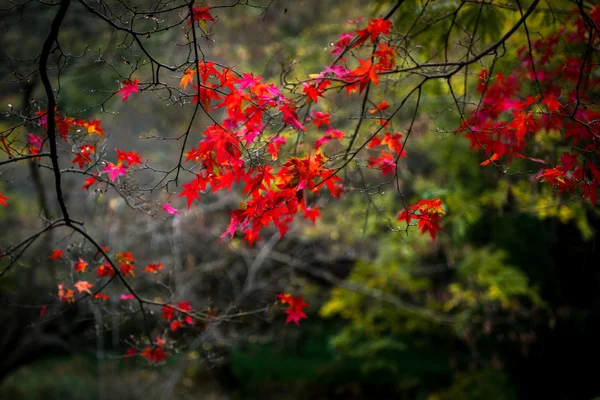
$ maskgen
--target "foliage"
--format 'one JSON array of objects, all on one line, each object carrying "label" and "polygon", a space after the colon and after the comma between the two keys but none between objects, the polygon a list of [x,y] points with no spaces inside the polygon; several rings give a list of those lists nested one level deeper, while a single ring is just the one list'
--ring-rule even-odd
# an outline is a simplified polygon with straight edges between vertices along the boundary
[{"label": "foliage", "polygon": [[[562,1],[547,7],[540,2],[388,1],[356,2],[358,13],[348,21],[343,6],[294,4],[289,19],[277,26],[273,20],[288,13],[288,7],[271,2],[219,4],[200,1],[142,2],[62,0],[35,6],[50,9],[49,15],[22,3],[2,11],[9,34],[2,38],[2,69],[9,107],[0,125],[0,149],[3,153],[0,219],[19,233],[1,238],[0,281],[14,306],[26,305],[40,330],[30,334],[51,338],[50,347],[66,348],[86,320],[97,340],[127,323],[132,334],[111,344],[122,361],[168,366],[180,352],[193,355],[202,347],[206,358],[227,366],[232,341],[270,343],[282,335],[281,313],[301,341],[306,324],[338,325],[331,337],[332,369],[356,362],[363,386],[376,376],[399,393],[432,398],[480,397],[492,389],[513,398],[512,381],[499,371],[513,359],[497,355],[505,334],[524,348],[532,344],[542,324],[551,325],[563,304],[548,296],[550,284],[538,267],[553,258],[547,253],[532,262],[531,252],[543,253],[554,232],[574,229],[581,246],[596,239],[599,129],[597,47],[600,36],[600,7]],[[397,359],[423,354],[439,344],[442,348],[422,370],[405,368]],[[28,28],[19,15],[28,11],[39,24],[39,32],[19,47],[13,44]],[[18,317],[2,345],[14,352],[25,328]],[[17,353],[0,366],[0,378],[30,358]],[[256,45],[272,26],[277,40],[262,47]],[[282,58],[279,69],[271,61],[261,73],[257,60]],[[237,47],[218,44],[228,31]],[[444,358],[457,370],[451,374],[436,361]],[[556,233],[558,247],[568,241]],[[324,23],[328,11],[336,24]],[[454,346],[462,356],[448,355]]]}]

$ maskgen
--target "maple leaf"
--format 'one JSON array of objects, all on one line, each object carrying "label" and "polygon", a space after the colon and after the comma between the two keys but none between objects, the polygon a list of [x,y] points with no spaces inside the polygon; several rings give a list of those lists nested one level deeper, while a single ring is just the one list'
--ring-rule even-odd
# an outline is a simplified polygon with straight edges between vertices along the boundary
[{"label": "maple leaf", "polygon": [[163,210],[172,215],[177,215],[178,211],[178,210],[173,207],[168,203],[164,203],[166,204],[163,204]]},{"label": "maple leaf", "polygon": [[136,262],[135,258],[130,251],[127,251],[123,252],[118,252],[115,256],[116,260],[120,263],[124,264],[128,264]]},{"label": "maple leaf", "polygon": [[283,120],[286,125],[290,125],[296,129],[306,131],[306,128],[299,122],[297,113],[295,108],[289,106],[285,104],[279,108],[283,114]]},{"label": "maple leaf", "polygon": [[522,142],[523,139],[527,131],[536,131],[535,122],[533,116],[531,112],[527,113],[521,111],[519,112],[513,112],[514,119],[507,127],[514,128],[518,143]]},{"label": "maple leaf", "polygon": [[122,272],[124,276],[126,276],[130,275],[135,276],[134,271],[134,265],[130,264],[122,264],[118,266],[120,267],[119,268]]},{"label": "maple leaf", "polygon": [[330,117],[331,119],[331,114],[324,112],[315,112],[312,114],[312,118],[311,122],[319,128],[324,125],[329,125],[331,124]]},{"label": "maple leaf", "polygon": [[41,137],[39,136],[33,135],[32,133],[28,133],[28,142],[36,148],[38,149],[36,150],[41,150],[42,148],[42,143],[43,141]]},{"label": "maple leaf", "polygon": [[133,357],[137,355],[137,350],[134,348],[128,348],[124,356],[125,361],[126,360],[129,358]]},{"label": "maple leaf", "polygon": [[9,199],[9,198],[3,195],[1,191],[0,193],[0,204],[4,206],[5,207],[7,207],[7,202]]},{"label": "maple leaf", "polygon": [[111,265],[107,263],[106,263],[102,265],[100,265],[97,269],[97,277],[111,277],[113,276],[115,272]]},{"label": "maple leaf", "polygon": [[94,285],[86,281],[79,281],[74,284],[74,285],[76,289],[77,289],[79,293],[86,292],[91,295],[92,294],[90,290],[90,288],[94,286]]},{"label": "maple leaf", "polygon": [[361,30],[357,30],[356,33],[359,38],[353,47],[356,47],[365,42],[367,38],[371,37],[371,43],[374,43],[378,36],[382,34],[388,34],[393,22],[382,18],[378,19],[371,19],[368,24],[367,28]]},{"label": "maple leaf", "polygon": [[149,347],[147,347],[139,354],[142,356],[146,358],[149,362],[156,363],[163,361],[164,361],[168,358],[167,357],[162,347],[157,347],[153,348]]},{"label": "maple leaf", "polygon": [[393,155],[387,152],[382,151],[379,158],[371,157],[368,161],[368,166],[372,168],[376,168],[381,170],[384,177],[389,174],[394,175],[396,174],[396,164],[395,159]]},{"label": "maple leaf", "polygon": [[62,283],[58,285],[58,296],[60,300],[60,301],[67,302],[74,302],[74,300],[75,292],[71,289],[65,289],[64,285]]},{"label": "maple leaf", "polygon": [[172,308],[168,306],[163,306],[161,310],[162,310],[162,318],[171,321],[175,314],[175,310]]},{"label": "maple leaf", "polygon": [[485,166],[490,164],[495,161],[499,159],[499,155],[497,153],[493,153],[489,158],[481,163],[480,162],[480,166]]},{"label": "maple leaf", "polygon": [[545,104],[550,112],[555,112],[559,111],[562,106],[560,102],[556,99],[555,100],[554,94],[550,94],[550,95],[545,97],[542,101],[543,104]]},{"label": "maple leaf", "polygon": [[84,180],[84,187],[83,185],[82,189],[89,189],[93,184],[97,182],[97,178],[95,177],[89,177]]},{"label": "maple leaf", "polygon": [[126,152],[115,148],[115,152],[116,151],[118,155],[116,160],[126,162],[128,167],[134,166],[137,165],[142,165],[142,163],[140,157],[138,153],[132,151]]},{"label": "maple leaf", "polygon": [[369,110],[370,115],[371,114],[374,114],[378,112],[382,112],[391,106],[384,100],[380,104],[375,106],[375,108]]},{"label": "maple leaf", "polygon": [[292,304],[293,300],[291,294],[287,293],[281,293],[277,295],[277,296],[283,304]]},{"label": "maple leaf", "polygon": [[92,160],[89,155],[90,154],[83,152],[81,152],[76,154],[75,158],[72,160],[72,164],[77,164],[81,170],[86,164],[93,162],[92,161]]},{"label": "maple leaf", "polygon": [[103,133],[103,127],[101,127],[101,121],[95,119],[91,121],[86,121],[81,124],[85,129],[87,129],[88,133],[90,136],[95,133],[96,134],[101,138],[103,139],[104,138]]},{"label": "maple leaf", "polygon": [[286,320],[286,325],[291,322],[293,322],[298,326],[301,319],[307,318],[307,317],[303,310],[305,307],[310,306],[305,302],[304,302],[302,297],[293,297],[289,294],[280,293],[277,297],[280,299],[283,304],[289,304],[288,308],[285,312],[288,316]]},{"label": "maple leaf", "polygon": [[110,297],[109,295],[101,293],[97,293],[94,295],[94,299],[99,300],[107,301]]},{"label": "maple leaf", "polygon": [[247,229],[245,230],[244,231],[244,239],[248,244],[251,248],[252,247],[254,242],[261,240],[257,231],[253,229]]},{"label": "maple leaf", "polygon": [[442,201],[437,198],[427,200],[421,200],[414,205],[410,206],[399,214],[397,219],[400,221],[405,221],[408,225],[412,219],[418,220],[418,229],[421,230],[421,234],[429,233],[431,237],[435,240],[437,232],[443,229],[438,225],[442,216],[446,214],[442,207]]},{"label": "maple leaf", "polygon": [[105,167],[101,172],[102,173],[107,173],[112,181],[114,182],[119,176],[125,176],[126,174],[126,168],[122,166],[122,163],[120,162],[116,165],[111,162],[108,162],[108,163]]},{"label": "maple leaf", "polygon": [[59,259],[59,258],[63,258],[63,250],[59,250],[53,250],[48,258],[49,258],[55,261]]},{"label": "maple leaf", "polygon": [[214,23],[217,22],[209,12],[209,10],[212,8],[208,6],[194,6],[193,9],[192,14],[192,18],[188,21],[188,25],[190,25],[195,21],[199,20],[204,21],[210,21]]},{"label": "maple leaf", "polygon": [[314,206],[316,207],[305,207],[303,208],[304,214],[304,218],[306,219],[310,219],[313,224],[317,223],[316,222],[316,219],[321,217],[320,213],[319,212],[319,207]]},{"label": "maple leaf", "polygon": [[184,91],[187,87],[187,85],[193,83],[194,76],[195,74],[195,70],[191,69],[186,69],[185,71],[184,69],[184,74],[181,79],[179,85],[184,87]]},{"label": "maple leaf", "polygon": [[277,160],[278,158],[278,152],[279,152],[282,145],[286,143],[286,139],[283,137],[276,137],[269,143],[267,147],[267,151],[271,154],[272,158],[272,160]]},{"label": "maple leaf", "polygon": [[44,316],[47,310],[47,306],[45,305],[41,307],[39,315],[40,318]]},{"label": "maple leaf", "polygon": [[74,266],[74,271],[72,272],[85,272],[85,270],[88,265],[88,263],[86,262],[80,257]]},{"label": "maple leaf", "polygon": [[188,210],[189,210],[194,199],[200,200],[199,193],[200,188],[201,190],[201,185],[200,180],[196,178],[193,181],[183,184],[184,190],[177,196],[180,197],[186,196],[187,200]]},{"label": "maple leaf", "polygon": [[134,93],[138,92],[138,88],[139,80],[136,78],[132,81],[129,79],[122,81],[123,87],[117,92],[118,94],[122,94],[122,101],[125,102],[132,93]]},{"label": "maple leaf", "polygon": [[183,311],[193,311],[193,308],[189,305],[189,301],[185,300],[187,301],[179,302],[177,302],[177,307]]},{"label": "maple leaf", "polygon": [[170,329],[173,331],[175,331],[180,328],[184,327],[184,323],[179,320],[174,320],[176,321],[172,321],[170,325]]},{"label": "maple leaf", "polygon": [[162,264],[158,263],[160,264],[149,264],[144,270],[144,272],[155,273],[158,271],[163,269],[164,268]]},{"label": "maple leaf", "polygon": [[376,85],[378,85],[378,77],[371,60],[365,60],[358,58],[360,66],[351,71],[353,75],[360,77],[359,81],[360,87],[360,94],[365,89],[369,82],[373,82]]}]

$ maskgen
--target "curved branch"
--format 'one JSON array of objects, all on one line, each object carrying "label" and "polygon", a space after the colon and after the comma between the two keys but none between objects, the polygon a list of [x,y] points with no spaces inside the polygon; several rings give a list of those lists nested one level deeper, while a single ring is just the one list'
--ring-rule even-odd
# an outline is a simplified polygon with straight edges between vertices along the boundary
[{"label": "curved branch", "polygon": [[71,226],[71,220],[69,216],[62,192],[60,167],[59,166],[56,139],[55,112],[56,102],[48,74],[47,65],[52,48],[58,37],[59,30],[70,4],[70,0],[62,0],[58,11],[51,25],[50,31],[43,45],[39,63],[40,75],[48,101],[47,110],[47,130],[50,148],[50,154],[55,180],[55,188],[58,202],[66,224]]}]

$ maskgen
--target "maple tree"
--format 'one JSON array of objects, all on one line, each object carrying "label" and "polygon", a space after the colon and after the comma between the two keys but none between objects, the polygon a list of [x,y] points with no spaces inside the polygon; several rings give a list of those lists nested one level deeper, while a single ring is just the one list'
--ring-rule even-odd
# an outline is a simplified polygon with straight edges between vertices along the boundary
[{"label": "maple tree", "polygon": [[[123,199],[128,206],[151,219],[179,218],[220,193],[241,192],[242,202],[228,210],[229,222],[223,225],[214,243],[240,238],[251,248],[271,233],[283,238],[299,219],[314,224],[327,214],[327,206],[355,192],[380,192],[387,187],[396,192],[397,207],[389,217],[394,223],[391,231],[408,233],[413,228],[434,240],[443,233],[444,217],[452,212],[441,197],[404,196],[401,162],[411,154],[410,142],[421,108],[422,93],[431,84],[440,82],[452,102],[456,125],[447,132],[468,139],[471,149],[482,157],[478,168],[495,168],[503,174],[521,174],[534,181],[547,184],[560,196],[577,195],[585,203],[596,207],[600,172],[597,156],[600,136],[600,114],[593,89],[598,86],[596,46],[600,40],[600,6],[586,7],[580,0],[563,28],[533,39],[526,24],[541,3],[535,0],[522,9],[514,23],[488,46],[476,46],[472,40],[460,58],[421,59],[406,50],[411,31],[395,25],[392,19],[404,2],[398,1],[384,14],[351,23],[358,27],[341,32],[321,70],[288,81],[289,70],[276,82],[205,57],[202,40],[213,40],[213,29],[226,19],[229,7],[249,5],[245,1],[223,6],[190,1],[157,11],[132,11],[133,16],[143,15],[142,27],[127,25],[100,6],[83,0],[53,2],[54,16],[36,65],[44,91],[30,117],[21,110],[11,110],[7,116],[18,121],[0,132],[5,166],[24,161],[51,171],[58,215],[45,214],[43,229],[2,249],[3,275],[12,272],[29,246],[49,231],[62,228],[82,239],[91,250],[75,256],[58,247],[45,256],[60,267],[69,267],[73,282],[57,281],[56,302],[107,301],[114,295],[116,301],[134,303],[144,320],[143,336],[126,351],[125,358],[140,356],[153,364],[167,360],[170,345],[146,319],[151,309],[162,313],[156,325],[167,329],[169,335],[204,324],[215,324],[275,310],[287,315],[285,323],[302,324],[308,303],[278,287],[268,305],[247,311],[233,305],[222,311],[192,306],[188,299],[147,295],[135,285],[139,275],[160,276],[170,267],[128,248],[106,248],[85,226],[86,212],[72,213],[73,205],[63,191],[67,174],[77,174],[81,191]],[[56,90],[64,65],[51,70],[49,63],[55,52],[69,59],[60,46],[60,30],[66,16],[76,6],[98,24],[125,35],[140,56],[121,69],[109,64],[117,76],[101,105],[88,114],[62,104]],[[181,105],[186,125],[184,132],[160,135],[157,141],[176,141],[178,154],[166,170],[155,166],[156,162],[138,150],[114,148],[110,136],[119,134],[105,130],[101,112],[113,96],[123,103],[141,103],[155,92],[173,104]],[[188,52],[183,59],[164,61],[142,39],[150,40],[174,27],[182,30]],[[510,73],[496,71],[512,35],[524,29],[527,43],[515,50],[516,62]],[[0,193],[0,204],[8,210],[18,202],[18,182],[10,182]],[[347,115],[327,104],[331,100],[360,103],[351,126]],[[149,187],[130,184],[134,177],[147,171],[156,176]],[[400,81],[408,83],[400,97],[386,86]],[[550,149],[536,142],[541,135],[554,135]],[[107,286],[119,283],[122,293],[108,295]],[[43,304],[40,314],[49,320],[55,314]],[[461,95],[457,83],[465,73]],[[140,271],[136,257],[147,266]]]}]

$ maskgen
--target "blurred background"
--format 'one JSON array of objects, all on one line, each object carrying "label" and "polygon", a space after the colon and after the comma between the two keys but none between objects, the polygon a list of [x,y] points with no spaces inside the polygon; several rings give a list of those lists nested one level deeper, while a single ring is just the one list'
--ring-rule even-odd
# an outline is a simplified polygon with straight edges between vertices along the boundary
[{"label": "blurred background", "polygon": [[[64,187],[71,212],[111,251],[132,251],[140,266],[161,262],[166,268],[154,277],[136,273],[135,286],[157,300],[186,299],[197,309],[213,311],[269,309],[235,321],[196,325],[173,333],[161,325],[159,308],[151,316],[155,335],[168,338],[169,360],[154,366],[141,357],[123,359],[126,349],[140,342],[141,320],[133,305],[118,299],[125,290],[116,283],[107,290],[112,299],[104,304],[80,302],[70,307],[57,301],[56,284],[74,281],[70,262],[48,260],[51,249],[64,248],[67,259],[95,259],[92,248],[60,229],[39,239],[12,271],[0,277],[0,399],[106,400],[111,399],[408,399],[592,399],[600,394],[598,371],[600,311],[598,256],[600,215],[577,199],[556,197],[548,186],[534,184],[524,175],[508,176],[493,168],[479,168],[480,158],[469,150],[469,141],[448,132],[458,126],[445,85],[433,83],[423,92],[422,106],[400,171],[406,199],[442,197],[448,212],[436,241],[411,229],[407,235],[393,230],[402,202],[394,189],[360,191],[381,181],[380,172],[350,167],[345,176],[347,193],[340,199],[319,198],[323,218],[314,225],[298,219],[282,240],[275,229],[250,248],[240,237],[217,242],[243,197],[239,193],[207,194],[189,212],[175,187],[157,194],[144,191],[156,182],[156,172],[146,168],[128,175],[120,187],[122,198],[111,187],[82,190],[83,176],[65,173]],[[155,170],[172,168],[182,142],[156,139],[177,136],[187,127],[191,110],[159,91],[138,93],[132,102],[109,96],[145,57],[120,34],[91,17],[78,2],[73,4],[60,31],[60,44],[69,57],[52,59],[61,68],[58,104],[71,115],[101,119],[107,138],[105,150],[136,150]],[[366,25],[352,20],[382,16],[396,2],[351,0],[343,1],[274,1],[267,10],[243,6],[213,11],[219,23],[209,25],[211,39],[202,44],[205,57],[278,83],[283,70],[291,82],[319,72],[333,59],[331,45],[341,33]],[[0,129],[7,129],[18,121],[12,110],[30,116],[44,108],[44,94],[34,66],[56,9],[38,1],[2,3],[0,47]],[[1,167],[0,191],[12,199],[10,208],[0,207],[0,248],[5,248],[44,226],[43,217],[58,216],[51,172],[32,163],[15,163]],[[471,27],[479,2],[439,1],[406,1],[393,19],[396,30],[416,32],[407,44],[424,60],[434,56],[445,41],[450,19],[426,28],[426,24],[464,5],[455,23]],[[481,15],[479,47],[491,42],[514,23],[519,9],[486,7]],[[187,56],[181,27],[148,38],[147,47],[167,64]],[[341,94],[319,104],[337,117],[337,128],[351,132],[361,99]],[[275,297],[281,291],[303,296],[309,307],[300,327],[285,324],[285,316]],[[386,81],[372,100],[400,100],[414,80]],[[532,20],[532,30],[554,29],[561,24],[542,12]],[[173,219],[155,211],[166,201],[184,211]],[[202,115],[188,144],[193,147],[209,120]],[[509,71],[516,56],[508,50],[498,69]],[[182,74],[163,71],[165,80],[176,86]],[[552,3],[557,14],[574,6],[568,1]],[[524,43],[525,35],[519,31],[511,40],[514,50]],[[19,134],[42,133],[38,126],[25,124]],[[431,5],[418,26],[411,27],[426,3]],[[48,304],[49,319],[40,318],[40,306]],[[540,139],[539,146],[553,146],[551,139]],[[450,46],[450,57],[461,48]],[[410,107],[400,119],[412,116]]]}]

